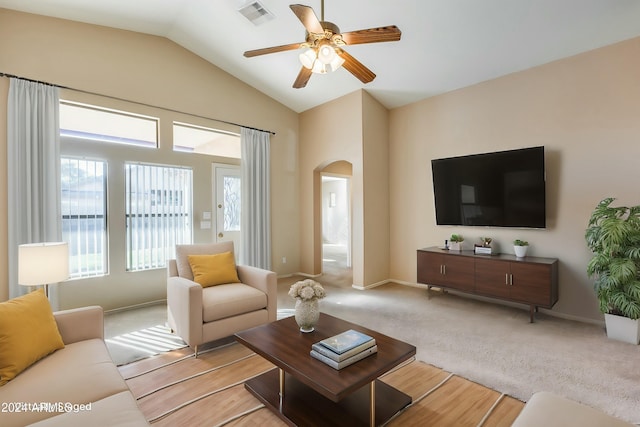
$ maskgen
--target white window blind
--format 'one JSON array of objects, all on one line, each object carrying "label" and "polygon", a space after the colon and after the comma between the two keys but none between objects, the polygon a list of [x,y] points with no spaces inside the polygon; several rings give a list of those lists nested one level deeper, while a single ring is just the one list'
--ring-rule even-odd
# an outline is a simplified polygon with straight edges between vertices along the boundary
[{"label": "white window blind", "polygon": [[166,267],[166,260],[175,257],[175,244],[192,244],[192,170],[185,168],[126,163],[125,168],[125,201],[127,234],[126,246],[127,271],[136,271]]},{"label": "white window blind", "polygon": [[107,165],[105,161],[100,161],[62,157],[61,162],[61,203],[63,238],[69,244],[70,266],[70,278],[82,278],[99,276],[107,274],[107,225],[106,221],[107,211],[106,199],[107,195]]}]

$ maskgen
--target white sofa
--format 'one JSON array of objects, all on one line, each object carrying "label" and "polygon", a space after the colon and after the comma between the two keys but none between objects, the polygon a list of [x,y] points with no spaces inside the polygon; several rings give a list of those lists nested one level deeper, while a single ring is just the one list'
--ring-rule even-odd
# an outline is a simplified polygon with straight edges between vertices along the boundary
[{"label": "white sofa", "polygon": [[549,392],[538,392],[532,396],[512,425],[512,427],[634,427],[634,425],[611,416],[595,409]]},{"label": "white sofa", "polygon": [[132,427],[149,425],[145,419],[128,387],[111,358],[104,342],[103,310],[98,305],[84,308],[55,312],[54,317],[65,346],[35,363],[6,384],[0,387],[0,426],[7,427],[31,425],[40,426],[89,426],[93,427],[106,426]]}]

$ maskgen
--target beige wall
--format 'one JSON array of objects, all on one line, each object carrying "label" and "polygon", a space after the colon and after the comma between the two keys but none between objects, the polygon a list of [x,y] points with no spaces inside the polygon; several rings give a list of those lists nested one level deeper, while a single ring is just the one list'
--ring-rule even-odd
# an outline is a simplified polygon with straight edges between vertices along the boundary
[{"label": "beige wall", "polygon": [[[530,241],[529,255],[559,258],[560,297],[554,311],[566,316],[601,320],[590,282],[585,272],[590,255],[584,241],[584,233],[591,211],[603,197],[616,196],[621,204],[638,204],[640,175],[640,72],[640,37],[631,40],[490,81],[393,110],[390,115],[390,135],[391,277],[412,283],[416,281],[416,248],[441,244],[453,233],[463,234],[469,247],[480,237],[488,234],[500,243],[502,252],[512,253],[511,240],[518,238]],[[546,149],[547,206],[548,224],[547,230],[517,230],[492,228],[435,226],[430,160],[436,158],[532,146],[544,145]]]},{"label": "beige wall", "polygon": [[364,183],[363,195],[364,231],[364,286],[370,286],[384,282],[389,279],[389,248],[390,244],[389,213],[389,111],[366,92],[363,95],[363,138],[362,142]]},{"label": "beige wall", "polygon": [[[132,104],[131,108],[140,108],[157,117],[166,119],[160,130],[161,146],[156,152],[142,151],[131,160],[175,164],[184,164],[194,166],[195,192],[194,212],[212,211],[211,182],[211,163],[221,160],[204,156],[173,153],[170,148],[170,123],[172,119],[194,121],[193,115],[223,120],[277,132],[271,139],[272,173],[272,250],[273,268],[280,276],[299,271],[298,246],[298,171],[297,166],[298,114],[289,109],[186,50],[164,38],[0,9],[0,72],[159,107],[153,108]],[[124,273],[122,254],[124,250],[121,239],[115,238],[111,243],[111,274],[106,278],[68,282],[60,287],[61,308],[98,303],[107,309],[147,302],[165,298],[165,272],[161,270],[139,273]],[[6,97],[9,80],[2,78],[0,84],[0,168],[6,171]],[[0,175],[0,259],[6,269],[6,175]],[[127,103],[72,91],[62,91],[64,97],[91,102],[110,102],[117,108]],[[3,273],[0,277],[0,300],[8,297],[8,278]],[[195,229],[195,240],[200,242],[212,240],[211,231]],[[110,226],[122,236],[122,224],[114,218]],[[121,186],[115,174],[109,188]],[[175,110],[189,114],[184,117],[167,110]],[[287,258],[287,264],[281,264],[282,256]]]},{"label": "beige wall", "polygon": [[328,165],[339,160],[348,161],[352,166],[351,192],[353,285],[363,288],[386,281],[389,277],[389,211],[388,172],[388,111],[370,95],[363,91],[357,91],[353,93],[304,112],[300,116],[301,224],[301,272],[309,274],[319,274],[321,270],[321,245],[320,172]]},{"label": "beige wall", "polygon": [[361,149],[362,133],[362,92],[358,91],[301,113],[299,121],[300,137],[299,167],[300,171],[300,271],[305,274],[315,275],[321,273],[321,227],[320,172],[327,166],[336,161],[346,161],[352,165],[352,258],[354,283],[363,283],[363,254],[362,243],[363,239],[362,204],[362,153]]}]

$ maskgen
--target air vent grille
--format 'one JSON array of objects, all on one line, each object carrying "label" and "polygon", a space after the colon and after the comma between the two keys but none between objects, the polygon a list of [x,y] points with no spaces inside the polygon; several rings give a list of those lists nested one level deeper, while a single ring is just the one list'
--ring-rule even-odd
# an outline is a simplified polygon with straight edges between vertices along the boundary
[{"label": "air vent grille", "polygon": [[251,1],[237,10],[242,14],[242,15],[255,25],[259,25],[269,21],[276,17],[268,10],[264,6],[261,2],[257,1]]}]

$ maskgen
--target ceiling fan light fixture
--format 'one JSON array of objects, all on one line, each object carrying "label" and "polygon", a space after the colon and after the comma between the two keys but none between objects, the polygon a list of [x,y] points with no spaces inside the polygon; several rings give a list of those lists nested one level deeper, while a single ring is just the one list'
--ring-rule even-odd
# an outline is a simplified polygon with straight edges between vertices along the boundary
[{"label": "ceiling fan light fixture", "polygon": [[334,59],[338,56],[335,51],[335,50],[330,44],[325,42],[320,45],[318,49],[318,59],[324,64],[331,64]]},{"label": "ceiling fan light fixture", "polygon": [[303,66],[308,69],[312,69],[316,60],[317,56],[315,50],[311,48],[306,48],[300,53],[299,58],[300,61]]},{"label": "ceiling fan light fixture", "polygon": [[341,67],[345,61],[342,57],[336,54],[334,58],[329,65],[331,66],[332,71],[334,71]]},{"label": "ceiling fan light fixture", "polygon": [[328,70],[327,69],[327,65],[316,59],[313,64],[312,71],[313,73],[320,74],[326,74]]}]

